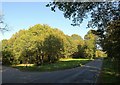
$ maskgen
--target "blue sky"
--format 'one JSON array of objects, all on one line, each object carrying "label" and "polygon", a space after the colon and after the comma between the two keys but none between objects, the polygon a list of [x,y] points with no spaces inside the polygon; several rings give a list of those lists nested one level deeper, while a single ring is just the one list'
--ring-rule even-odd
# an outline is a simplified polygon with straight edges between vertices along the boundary
[{"label": "blue sky", "polygon": [[4,15],[4,19],[7,24],[8,24],[10,31],[4,33],[4,36],[1,38],[0,39],[9,39],[10,37],[21,29],[28,29],[30,27],[35,25],[36,24],[47,24],[52,27],[57,28],[61,30],[66,34],[68,35],[77,34],[83,37],[84,37],[84,36],[87,32],[90,29],[86,28],[88,19],[84,20],[84,22],[80,25],[82,26],[78,27],[71,26],[72,21],[68,19],[64,18],[63,14],[64,13],[58,10],[55,11],[57,12],[52,12],[49,7],[44,6],[49,2],[3,2],[2,5],[2,10]]}]

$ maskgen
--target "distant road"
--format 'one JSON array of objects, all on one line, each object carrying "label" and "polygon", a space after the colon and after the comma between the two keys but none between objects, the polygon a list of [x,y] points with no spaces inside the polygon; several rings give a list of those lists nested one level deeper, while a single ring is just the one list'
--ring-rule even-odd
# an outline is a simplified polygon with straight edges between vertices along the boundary
[{"label": "distant road", "polygon": [[4,67],[3,65],[3,81],[1,82],[6,83],[96,83],[98,77],[101,69],[102,64],[102,60],[104,59],[95,59],[95,60],[88,63],[82,67],[79,67],[71,69],[63,70],[59,71],[47,72],[22,72],[17,69],[8,67]]}]

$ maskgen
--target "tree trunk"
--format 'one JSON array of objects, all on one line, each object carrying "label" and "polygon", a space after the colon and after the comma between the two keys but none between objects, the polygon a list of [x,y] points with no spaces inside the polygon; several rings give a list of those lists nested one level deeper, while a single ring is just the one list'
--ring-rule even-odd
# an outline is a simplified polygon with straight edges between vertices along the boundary
[{"label": "tree trunk", "polygon": [[48,60],[50,64],[51,63],[51,59],[49,54],[48,56]]},{"label": "tree trunk", "polygon": [[43,60],[44,56],[42,53],[41,58],[41,66],[43,64]]}]

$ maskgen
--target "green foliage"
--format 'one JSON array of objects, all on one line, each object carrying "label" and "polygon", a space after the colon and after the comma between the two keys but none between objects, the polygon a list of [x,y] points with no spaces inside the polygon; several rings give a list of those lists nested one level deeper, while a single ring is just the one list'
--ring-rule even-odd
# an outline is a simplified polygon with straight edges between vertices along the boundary
[{"label": "green foliage", "polygon": [[44,51],[45,53],[48,57],[48,61],[50,62],[54,62],[55,60],[59,60],[59,56],[61,55],[61,51],[63,51],[64,50],[63,43],[62,39],[61,39],[58,37],[54,35],[50,35],[46,38],[45,39],[43,43],[44,47]]},{"label": "green foliage", "polygon": [[75,53],[74,51],[73,58],[77,58],[84,57],[83,53],[84,49],[83,46],[84,48],[84,40],[81,38],[82,37],[76,34],[72,34],[74,35],[71,35],[71,40],[72,38],[73,43],[75,43],[75,44],[74,48],[75,46],[77,50],[76,51]]},{"label": "green foliage", "polygon": [[100,50],[96,50],[96,54],[95,52],[96,58],[104,57],[107,57],[107,54],[104,52]]},{"label": "green foliage", "polygon": [[[109,2],[79,2],[75,1],[71,2],[59,2],[59,0],[55,0],[54,2],[51,2],[45,6],[52,8],[50,9],[54,12],[57,7],[60,11],[63,11],[64,17],[67,18],[72,19],[73,23],[71,24],[74,26],[80,25],[84,19],[88,18],[90,14],[90,21],[88,21],[88,27],[95,28],[97,28],[97,30],[93,33],[99,36],[99,43],[107,53],[109,57],[113,57],[118,58],[120,59],[120,53],[119,55],[120,49],[119,51],[120,46],[119,43],[120,40],[118,36],[120,35],[120,29],[119,31],[120,25],[120,12],[119,14],[120,7],[120,3],[119,1]],[[88,44],[87,47],[88,48],[90,48],[94,47],[91,43],[87,42],[85,43]],[[86,50],[86,52],[90,53],[87,51],[95,52],[93,51],[89,49]],[[91,47],[88,47],[89,45]]]},{"label": "green foliage", "polygon": [[92,60],[86,59],[62,59],[54,63],[48,64],[46,63],[44,64],[40,67],[39,67],[35,65],[31,65],[33,66],[28,65],[27,69],[26,66],[22,64],[23,65],[19,64],[21,65],[12,66],[14,67],[24,71],[41,71],[39,72],[52,71],[61,70],[73,68],[77,67],[81,67],[80,66],[85,64],[89,62],[90,61]]},{"label": "green foliage", "polygon": [[116,58],[120,60],[120,36],[119,38],[120,32],[120,20],[115,20],[117,21],[114,21],[110,23],[109,22],[109,27],[108,25],[105,38],[102,42],[102,45],[103,49],[107,52],[108,56],[112,58]]},{"label": "green foliage", "polygon": [[[92,37],[95,37],[90,33],[89,32],[87,36],[86,34],[86,38],[85,42],[81,37],[81,36],[74,34],[70,36],[66,35],[61,31],[59,29],[55,28],[54,29],[47,25],[42,25],[38,24],[34,26],[29,28],[28,30],[21,30],[13,35],[9,40],[4,40],[2,41],[3,45],[2,48],[3,48],[2,52],[3,56],[3,64],[30,64],[30,63],[38,65],[42,65],[45,63],[53,63],[57,61],[61,58],[77,58],[84,57],[84,50],[86,53],[86,54],[90,54],[85,56],[88,57],[89,55],[92,59],[91,55],[94,56],[92,55],[95,53],[90,51],[89,50],[89,49],[93,51],[95,43],[92,41],[96,40]],[[86,50],[85,51],[84,49],[85,45],[86,46]],[[87,39],[87,38],[91,37],[89,38],[91,39]]]},{"label": "green foliage", "polygon": [[117,20],[110,22],[108,27],[107,28],[105,37],[102,41],[102,46],[104,50],[104,52],[105,50],[109,58],[113,59],[114,61],[115,59],[117,64],[116,64],[118,67],[118,71],[120,74],[120,70],[119,67],[120,69],[119,63],[120,65],[120,36],[119,38],[120,32],[120,20]]},{"label": "green foliage", "polygon": [[64,2],[64,3],[58,0],[53,1],[55,2],[51,2],[45,6],[52,8],[50,9],[53,11],[55,11],[56,7],[57,8],[61,11],[63,12],[65,18],[71,19],[72,21],[72,25],[75,26],[79,26],[82,22],[82,21],[90,16],[91,17],[89,22],[88,23],[88,27],[94,28],[96,27],[99,29],[96,31],[100,32],[98,33],[100,37],[103,37],[104,33],[109,22],[115,20],[119,20],[120,18],[120,14],[119,12],[120,8],[120,4],[119,0],[117,3],[117,1],[107,2],[91,2],[90,0],[90,2],[87,0],[87,2],[79,2],[75,0],[76,1],[68,2]]},{"label": "green foliage", "polygon": [[72,54],[77,51],[77,47],[73,40],[72,41],[71,37],[66,35],[66,40],[64,45],[65,47],[65,58],[72,57]]},{"label": "green foliage", "polygon": [[118,69],[119,69],[117,63],[115,63],[119,61],[117,60],[112,60],[109,58],[105,59],[104,58],[103,63],[102,70],[100,76],[99,82],[97,83],[113,83],[111,84],[115,83],[116,83],[116,84],[120,82],[119,80],[120,78],[120,72],[119,74]]},{"label": "green foliage", "polygon": [[95,57],[96,45],[96,37],[97,39],[96,35],[93,34],[91,30],[89,31],[88,32],[85,36],[84,38],[85,38],[84,52],[85,57],[90,58],[94,58]]},{"label": "green foliage", "polygon": [[37,65],[41,65],[47,62],[51,63],[57,61],[61,58],[68,58],[73,56],[72,54],[79,51],[78,50],[77,46],[79,45],[82,45],[82,47],[84,42],[83,40],[80,36],[73,34],[75,35],[70,36],[66,35],[61,31],[59,29],[55,28],[54,29],[47,25],[42,25],[38,24],[34,26],[29,28],[28,30],[21,30],[13,35],[9,40],[4,40],[2,41],[3,45],[2,48],[4,49],[2,50],[3,56],[3,64],[15,64],[24,63],[22,64],[32,63]]},{"label": "green foliage", "polygon": [[15,58],[13,57],[13,53],[11,48],[10,47],[8,40],[2,40],[2,56],[4,56],[2,59],[2,63],[5,64],[12,64],[17,63]]}]

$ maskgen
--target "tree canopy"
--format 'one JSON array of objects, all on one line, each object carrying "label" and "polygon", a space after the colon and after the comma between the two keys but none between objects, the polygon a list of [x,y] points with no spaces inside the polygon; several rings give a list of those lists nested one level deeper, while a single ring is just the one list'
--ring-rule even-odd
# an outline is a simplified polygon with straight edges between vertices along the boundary
[{"label": "tree canopy", "polygon": [[89,32],[85,35],[84,39],[85,37],[85,41],[84,52],[86,57],[91,58],[95,57],[96,45],[96,38],[97,40],[96,34],[95,36],[92,32],[92,30],[88,31]]},{"label": "tree canopy", "polygon": [[[68,18],[72,20],[72,24],[73,26],[77,26],[81,24],[83,20],[89,17],[90,15],[90,21],[88,21],[88,27],[95,28],[97,28],[96,32],[94,29],[92,32],[100,37],[97,39],[99,40],[99,44],[103,47],[104,51],[107,47],[109,48],[111,47],[107,46],[111,42],[106,42],[106,40],[108,40],[108,34],[110,34],[110,30],[109,32],[108,29],[114,30],[115,36],[117,32],[117,34],[119,34],[119,30],[118,32],[119,26],[115,27],[117,28],[115,30],[114,27],[115,29],[113,21],[114,22],[115,20],[115,22],[120,20],[120,3],[119,1],[115,1],[109,2],[110,1],[102,2],[79,2],[75,1],[71,2],[59,2],[59,0],[55,0],[54,2],[51,2],[46,5],[46,6],[51,8],[52,11],[56,11],[56,8],[60,10],[61,11],[63,11],[63,14],[65,18]],[[104,45],[106,43],[106,48],[101,45],[104,41]],[[118,46],[120,44],[116,43],[116,44],[118,44],[115,46],[120,47]],[[112,45],[113,48],[117,48],[114,46],[116,45]],[[114,35],[110,35],[109,37],[113,36]],[[113,25],[109,25],[112,23],[113,23]],[[107,49],[106,51],[108,52]],[[115,37],[117,37],[116,35]]]},{"label": "tree canopy", "polygon": [[95,28],[95,27],[99,29],[97,30],[99,35],[99,36],[103,37],[105,30],[106,32],[106,28],[108,25],[108,23],[114,20],[116,20],[120,19],[120,3],[119,1],[109,2],[110,1],[104,2],[78,2],[73,0],[73,2],[61,2],[58,0],[54,0],[54,2],[51,2],[45,6],[52,8],[50,9],[53,11],[55,11],[57,7],[60,11],[63,11],[64,17],[70,19],[72,19],[72,25],[75,26],[80,25],[84,19],[88,18],[89,14],[91,18],[89,22],[88,23],[88,27]]},{"label": "tree canopy", "polygon": [[102,46],[105,51],[107,52],[108,56],[114,58],[112,57],[119,59],[120,61],[120,48],[119,50],[120,46],[120,36],[119,38],[120,32],[120,20],[116,20],[114,21],[108,24],[110,25],[107,27],[105,38],[102,42]]},{"label": "tree canopy", "polygon": [[[44,24],[45,25],[38,24],[36,25],[31,27],[27,30],[21,30],[13,35],[10,39],[6,40],[2,40],[3,46],[2,44],[3,63],[6,64],[10,64],[27,63],[34,63],[38,65],[40,65],[44,63],[45,62],[49,62],[51,63],[57,61],[61,57],[67,58],[68,57],[72,57],[71,55],[75,52],[77,52],[77,45],[79,44],[74,43],[71,36],[66,35],[61,31],[58,29],[54,28],[54,29],[49,26]],[[82,40],[80,36],[78,36],[81,40]]]},{"label": "tree canopy", "polygon": [[[70,36],[66,35],[61,31],[59,29],[50,27],[51,26],[38,24],[31,27],[27,30],[21,30],[13,35],[10,39],[6,40],[7,39],[2,40],[3,45],[2,46],[2,52],[3,60],[3,64],[11,64],[28,63],[33,63],[37,65],[41,65],[47,62],[49,63],[53,63],[57,61],[61,58],[78,58],[82,57],[86,58],[93,58],[93,53],[94,55],[96,50],[95,47],[95,35],[90,31],[86,34],[85,39],[84,41],[81,37],[80,35],[74,34]],[[90,50],[88,49],[92,50],[87,52],[86,51],[86,50]],[[90,53],[91,51],[91,55],[88,57],[88,56]]]}]

